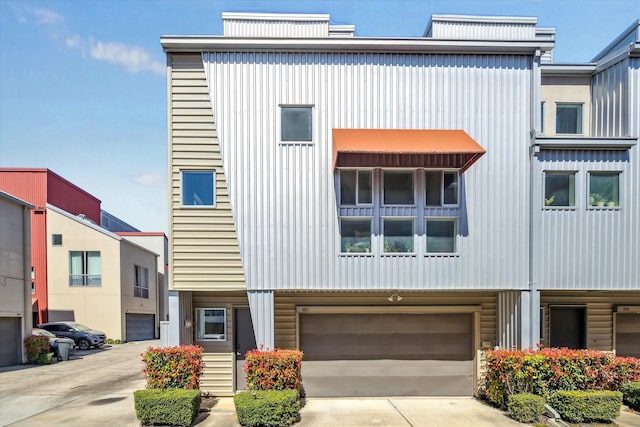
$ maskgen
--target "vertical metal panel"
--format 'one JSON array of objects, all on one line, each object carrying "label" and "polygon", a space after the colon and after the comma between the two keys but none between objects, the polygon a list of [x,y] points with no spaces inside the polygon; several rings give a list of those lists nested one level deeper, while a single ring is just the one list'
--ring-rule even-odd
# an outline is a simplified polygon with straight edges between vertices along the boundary
[{"label": "vertical metal panel", "polygon": [[248,297],[256,341],[257,348],[274,349],[274,298],[273,291],[249,291]]},{"label": "vertical metal panel", "polygon": [[628,136],[629,101],[628,78],[628,60],[623,60],[599,72],[592,77],[592,111],[591,128],[592,136],[601,137],[609,137]]},{"label": "vertical metal panel", "polygon": [[95,223],[100,225],[100,200],[67,180],[48,170],[47,177],[47,202],[68,212],[75,215],[83,214]]},{"label": "vertical metal panel", "polygon": [[431,36],[436,39],[483,40],[526,40],[535,38],[535,22],[527,23],[523,23],[507,22],[503,23],[493,22],[463,22],[434,20],[432,24],[432,31]]},{"label": "vertical metal panel", "polygon": [[522,316],[521,294],[518,290],[513,292],[499,292],[497,295],[497,345],[501,348],[507,349],[512,348],[520,348],[521,344],[521,325],[524,320]]},{"label": "vertical metal panel", "polygon": [[328,37],[329,33],[329,20],[327,16],[326,20],[305,21],[291,20],[244,19],[240,18],[233,19],[223,18],[223,26],[224,36],[231,37],[271,37],[275,38],[286,37]]},{"label": "vertical metal panel", "polygon": [[[531,56],[354,53],[214,52],[204,55],[225,170],[249,289],[377,289],[406,288],[417,289],[528,288],[528,212],[510,207],[527,206],[529,186],[527,163],[531,112]],[[487,154],[464,174],[462,201],[464,232],[458,236],[459,255],[451,257],[339,257],[340,240],[332,163],[331,129],[335,128],[382,128],[463,129],[487,150]],[[281,145],[278,138],[278,117],[280,104],[313,104],[314,139],[311,145]]]}]

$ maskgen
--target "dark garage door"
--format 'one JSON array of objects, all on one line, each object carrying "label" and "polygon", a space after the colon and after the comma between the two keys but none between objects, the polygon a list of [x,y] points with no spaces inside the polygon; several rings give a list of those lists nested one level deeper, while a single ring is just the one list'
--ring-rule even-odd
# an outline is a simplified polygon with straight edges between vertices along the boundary
[{"label": "dark garage door", "polygon": [[358,396],[473,395],[473,314],[375,313],[370,314],[352,313],[300,314],[300,346],[304,353],[302,380],[306,394],[313,397],[332,396]]},{"label": "dark garage door", "polygon": [[20,344],[19,332],[20,318],[0,318],[0,366],[6,366],[20,364],[19,355],[19,342]]},{"label": "dark garage door", "polygon": [[640,313],[616,313],[616,355],[620,356],[640,358]]},{"label": "dark garage door", "polygon": [[126,314],[126,341],[132,341],[149,340],[155,338],[155,319],[153,314],[130,314]]}]

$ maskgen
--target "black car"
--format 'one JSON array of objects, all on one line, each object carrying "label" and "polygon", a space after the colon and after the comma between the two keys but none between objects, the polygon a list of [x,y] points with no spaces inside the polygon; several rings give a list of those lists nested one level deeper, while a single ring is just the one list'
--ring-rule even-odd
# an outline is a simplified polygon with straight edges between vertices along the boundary
[{"label": "black car", "polygon": [[52,333],[58,337],[63,337],[70,338],[74,341],[79,350],[87,350],[92,347],[100,347],[106,342],[106,336],[104,332],[92,329],[82,324],[71,321],[60,321],[58,322],[51,322],[39,325],[38,326],[39,328],[44,329]]}]

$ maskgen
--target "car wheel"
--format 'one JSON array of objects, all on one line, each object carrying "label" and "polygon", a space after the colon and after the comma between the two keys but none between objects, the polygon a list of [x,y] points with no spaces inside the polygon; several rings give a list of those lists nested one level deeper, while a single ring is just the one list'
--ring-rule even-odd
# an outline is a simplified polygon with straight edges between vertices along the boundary
[{"label": "car wheel", "polygon": [[81,339],[78,343],[78,346],[79,350],[86,350],[90,349],[90,343],[89,341],[85,339]]}]

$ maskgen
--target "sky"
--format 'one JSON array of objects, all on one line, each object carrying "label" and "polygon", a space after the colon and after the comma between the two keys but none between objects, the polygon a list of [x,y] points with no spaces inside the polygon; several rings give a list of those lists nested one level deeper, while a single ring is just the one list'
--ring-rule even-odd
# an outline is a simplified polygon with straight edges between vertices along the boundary
[{"label": "sky", "polygon": [[421,37],[432,14],[457,14],[537,17],[539,26],[556,28],[555,62],[587,62],[640,17],[640,0],[282,0],[278,1],[218,0],[65,0],[49,1],[27,0],[0,0],[0,167],[29,167],[48,168],[99,198],[103,209],[144,231],[167,231],[167,114],[165,57],[159,41],[161,35],[222,35],[221,12],[328,13],[332,24],[355,24],[356,36],[381,37]]}]

